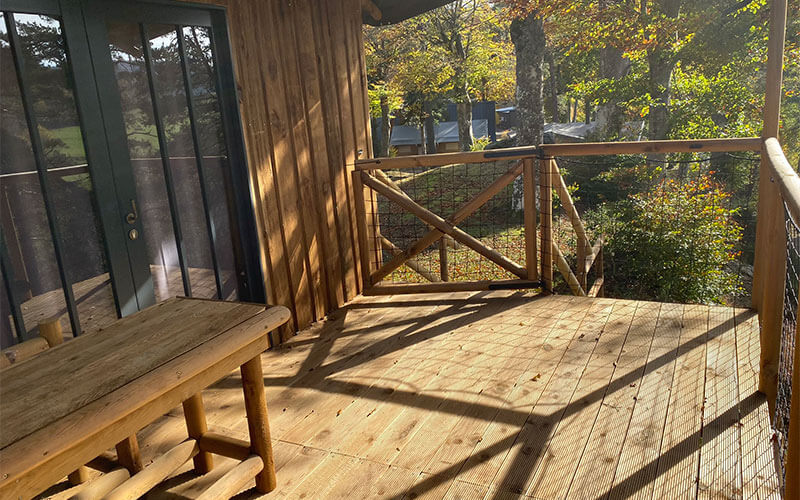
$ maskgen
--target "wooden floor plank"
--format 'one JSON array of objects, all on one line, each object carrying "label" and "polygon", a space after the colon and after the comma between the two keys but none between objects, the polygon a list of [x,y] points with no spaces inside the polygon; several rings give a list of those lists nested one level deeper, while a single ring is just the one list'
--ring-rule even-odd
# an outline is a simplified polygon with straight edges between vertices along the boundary
[{"label": "wooden floor plank", "polygon": [[653,483],[657,470],[658,458],[662,441],[669,400],[667,396],[672,386],[678,347],[680,339],[683,311],[683,306],[675,304],[663,304],[658,318],[653,341],[647,361],[647,372],[642,381],[613,482],[610,499],[633,498],[650,499],[652,495]]},{"label": "wooden floor plank", "polygon": [[661,304],[639,302],[621,353],[616,363],[614,374],[589,438],[588,444],[581,457],[574,477],[570,486],[568,496],[578,498],[597,498],[608,494],[620,455],[646,364]]},{"label": "wooden floor plank", "polygon": [[615,372],[615,364],[621,354],[627,334],[634,317],[632,308],[623,306],[615,309],[599,327],[590,324],[588,329],[583,326],[578,332],[579,336],[583,335],[583,341],[596,343],[595,347],[573,395],[552,436],[534,474],[530,485],[527,491],[528,495],[541,498],[563,498],[566,494],[601,407],[603,396]]},{"label": "wooden floor plank", "polygon": [[[615,498],[695,498],[700,464],[710,487],[702,495],[715,493],[754,498],[775,498],[778,490],[769,440],[768,409],[758,393],[758,322],[752,312],[716,308],[709,326],[709,307],[562,296],[541,296],[507,291],[359,298],[262,357],[279,488],[269,498],[484,498],[488,499]],[[235,372],[204,392],[210,430],[247,439],[239,373]],[[234,463],[220,456],[212,473],[195,477],[188,464],[166,481],[152,498],[195,497]],[[138,434],[148,461],[185,438],[185,425],[179,408]],[[702,434],[707,349],[709,353],[708,409]]]},{"label": "wooden floor plank", "polygon": [[698,498],[740,498],[742,493],[740,433],[739,428],[737,367],[735,327],[732,308],[711,307],[709,313],[709,334],[706,369],[705,400],[703,419],[702,443],[698,484]]},{"label": "wooden floor plank", "polygon": [[[597,344],[593,336],[581,338],[579,333],[582,321],[593,312],[591,303],[589,308],[570,308],[570,313],[557,322],[554,328],[558,335],[562,335],[570,340],[556,368],[522,428],[494,479],[492,483],[501,489],[523,495],[532,483],[534,473],[544,457],[547,443],[567,405],[570,400],[589,359]],[[596,309],[605,308],[601,303]]]},{"label": "wooden floor plank", "polygon": [[742,466],[743,498],[771,499],[780,499],[780,488],[776,470],[775,457],[771,439],[772,431],[769,425],[769,410],[765,395],[758,392],[758,375],[760,359],[760,330],[757,314],[748,310],[736,309],[735,314],[739,391],[740,433],[742,456]]},{"label": "wooden floor plank", "polygon": [[669,396],[669,403],[663,439],[653,491],[652,499],[669,498],[695,498],[697,491],[697,477],[701,439],[702,415],[704,400],[706,345],[708,326],[708,307],[699,305],[692,305],[684,307],[683,326],[678,352],[673,386]]}]

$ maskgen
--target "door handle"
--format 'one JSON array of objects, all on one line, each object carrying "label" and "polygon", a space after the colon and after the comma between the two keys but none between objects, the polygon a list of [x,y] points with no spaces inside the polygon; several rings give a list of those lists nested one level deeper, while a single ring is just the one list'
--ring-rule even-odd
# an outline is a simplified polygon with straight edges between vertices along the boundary
[{"label": "door handle", "polygon": [[138,217],[138,213],[136,203],[134,199],[130,199],[131,208],[131,212],[130,212],[126,215],[126,219],[127,223],[132,225],[137,221]]}]

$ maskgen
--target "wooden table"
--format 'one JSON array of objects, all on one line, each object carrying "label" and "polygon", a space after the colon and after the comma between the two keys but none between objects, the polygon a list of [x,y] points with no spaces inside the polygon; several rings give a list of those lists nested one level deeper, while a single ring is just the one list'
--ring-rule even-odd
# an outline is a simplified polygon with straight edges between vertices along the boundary
[{"label": "wooden table", "polygon": [[[183,402],[189,436],[197,441],[199,449],[193,452],[196,470],[203,472],[211,467],[209,451],[219,452],[227,442],[234,455],[257,454],[263,461],[263,468],[256,477],[256,485],[262,493],[274,489],[275,481],[261,367],[260,355],[268,346],[268,333],[288,321],[290,311],[280,306],[266,308],[260,305],[195,299],[174,298],[118,321],[100,331],[84,335],[42,353],[31,359],[0,371],[0,498],[31,497],[46,489],[74,470],[133,434]],[[202,444],[206,428],[200,392],[239,367],[241,371],[250,435],[250,444],[211,435],[208,447]]]}]

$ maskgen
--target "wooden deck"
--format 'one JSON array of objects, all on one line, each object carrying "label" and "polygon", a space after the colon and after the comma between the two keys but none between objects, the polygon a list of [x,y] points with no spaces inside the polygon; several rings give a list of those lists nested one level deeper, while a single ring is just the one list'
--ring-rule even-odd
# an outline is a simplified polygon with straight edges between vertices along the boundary
[{"label": "wooden deck", "polygon": [[[544,297],[506,292],[360,298],[323,323],[301,333],[284,347],[262,355],[277,466],[279,489],[264,498],[460,498],[464,499],[557,498],[779,498],[765,399],[756,393],[759,350],[757,317],[752,312],[740,309],[556,296]],[[237,372],[204,393],[210,426],[246,438],[246,423]],[[178,409],[139,434],[145,459],[170,447],[186,435]],[[233,463],[215,456],[217,468],[205,477],[194,476],[186,465],[151,498],[194,497]],[[251,488],[242,497],[257,496]]]}]

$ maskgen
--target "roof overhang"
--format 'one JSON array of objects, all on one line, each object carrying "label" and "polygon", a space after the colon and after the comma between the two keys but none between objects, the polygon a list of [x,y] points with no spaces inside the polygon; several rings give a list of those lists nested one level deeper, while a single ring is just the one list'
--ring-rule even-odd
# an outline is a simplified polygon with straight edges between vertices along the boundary
[{"label": "roof overhang", "polygon": [[[375,26],[391,24],[397,23],[449,3],[454,0],[362,0],[363,23]],[[376,16],[381,19],[376,19]]]}]

